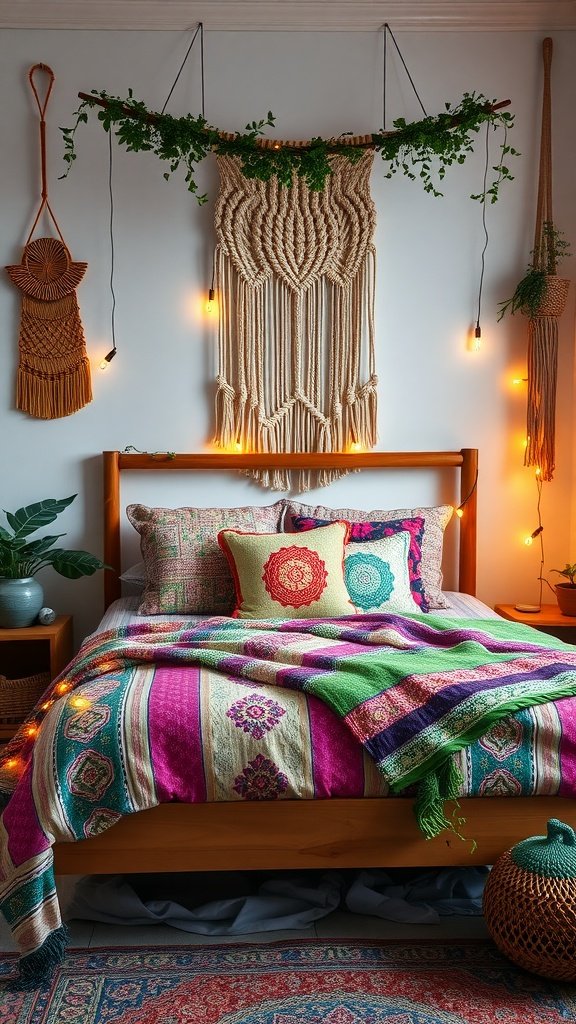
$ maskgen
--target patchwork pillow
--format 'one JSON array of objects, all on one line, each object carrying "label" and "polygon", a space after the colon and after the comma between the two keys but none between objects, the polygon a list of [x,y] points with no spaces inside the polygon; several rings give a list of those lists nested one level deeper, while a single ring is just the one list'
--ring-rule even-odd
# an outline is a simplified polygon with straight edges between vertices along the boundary
[{"label": "patchwork pillow", "polygon": [[234,607],[235,588],[228,562],[218,543],[218,532],[224,528],[232,527],[242,530],[268,533],[278,531],[285,502],[280,501],[270,506],[251,506],[236,508],[180,508],[176,509],[152,508],[138,504],[127,506],[128,519],[140,534],[142,554],[145,566],[145,585],[138,610],[139,614],[206,614],[229,615]]},{"label": "patchwork pillow", "polygon": [[349,530],[348,523],[336,522],[304,535],[242,533],[236,530],[225,529],[219,533],[218,540],[229,561],[236,587],[236,608],[233,615],[242,618],[314,618],[335,617],[354,614],[354,610],[344,582],[343,570],[344,550]]},{"label": "patchwork pillow", "polygon": [[[410,586],[413,598],[421,611],[426,612],[430,609],[424,593],[420,567],[422,555],[421,547],[424,529],[424,519],[420,517],[409,519],[400,519],[384,521],[350,522],[350,543],[369,543],[405,531],[409,532],[410,538],[408,557],[408,567]],[[295,532],[303,532],[327,524],[329,520],[319,519],[303,516],[291,516],[291,522]]]},{"label": "patchwork pillow", "polygon": [[415,601],[410,585],[408,563],[411,534],[407,531],[401,531],[378,540],[361,543],[350,543],[346,546],[344,562],[344,577],[349,596],[357,612],[366,613],[388,612],[401,614],[420,611],[420,607]]},{"label": "patchwork pillow", "polygon": [[452,505],[443,505],[435,507],[419,507],[411,509],[379,510],[365,511],[353,509],[334,509],[323,506],[313,506],[289,500],[286,504],[285,524],[289,532],[294,529],[291,522],[292,516],[326,520],[330,522],[340,520],[357,523],[362,523],[421,518],[425,521],[421,547],[421,561],[420,570],[424,595],[430,609],[437,608],[448,608],[449,605],[441,591],[442,581],[442,559],[443,533],[454,511]]}]

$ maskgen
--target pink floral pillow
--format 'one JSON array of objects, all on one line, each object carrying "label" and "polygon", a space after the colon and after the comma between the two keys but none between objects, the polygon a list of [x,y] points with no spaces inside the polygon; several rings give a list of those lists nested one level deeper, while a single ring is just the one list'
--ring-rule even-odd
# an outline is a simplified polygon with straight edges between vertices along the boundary
[{"label": "pink floral pillow", "polygon": [[[422,553],[421,548],[424,529],[424,519],[420,517],[382,521],[353,522],[349,524],[351,529],[349,543],[359,543],[370,542],[406,531],[410,534],[410,542],[408,554],[408,567],[411,593],[414,600],[422,612],[429,611],[429,605],[424,592],[420,569]],[[328,524],[329,520],[303,516],[291,515],[291,522],[295,532],[301,532],[311,530]]]}]

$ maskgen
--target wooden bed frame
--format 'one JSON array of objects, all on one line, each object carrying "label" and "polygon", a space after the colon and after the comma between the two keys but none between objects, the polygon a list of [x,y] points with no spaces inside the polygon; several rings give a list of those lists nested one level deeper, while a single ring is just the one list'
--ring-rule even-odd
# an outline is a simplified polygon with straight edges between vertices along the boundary
[{"label": "wooden bed frame", "polygon": [[[556,797],[493,798],[461,800],[461,812],[467,821],[465,832],[471,841],[462,841],[449,832],[426,842],[416,826],[411,799],[330,799],[318,801],[238,802],[203,804],[166,804],[126,817],[96,838],[55,846],[55,872],[67,874],[221,870],[473,865],[492,863],[502,852],[526,836],[544,833],[548,817],[558,817],[576,827],[576,802]],[[465,503],[459,537],[459,590],[474,595],[476,584],[476,533],[478,454],[476,448],[458,451],[389,453],[246,455],[210,453],[173,456],[104,452],[104,559],[112,568],[105,573],[105,606],[120,596],[120,542],[121,524],[120,473],[124,471],[243,470],[254,468],[329,469],[397,469],[456,468],[460,474],[459,503]],[[472,853],[472,838],[478,844]]]}]

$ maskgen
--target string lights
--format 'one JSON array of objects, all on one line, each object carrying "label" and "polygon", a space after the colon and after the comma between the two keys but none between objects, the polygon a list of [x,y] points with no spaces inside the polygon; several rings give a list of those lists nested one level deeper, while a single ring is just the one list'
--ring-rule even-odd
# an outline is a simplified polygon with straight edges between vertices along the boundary
[{"label": "string lights", "polygon": [[516,606],[519,610],[537,613],[541,611],[542,605],[543,575],[544,563],[545,559],[544,554],[544,546],[543,533],[544,529],[541,516],[542,476],[541,467],[536,467],[535,474],[535,479],[537,490],[537,517],[538,523],[535,529],[528,535],[524,539],[524,543],[527,547],[531,547],[535,540],[539,540],[540,551],[539,588],[538,605],[526,605]]},{"label": "string lights", "polygon": [[[29,750],[36,741],[40,732],[43,720],[48,712],[56,702],[58,698],[67,695],[73,688],[73,684],[62,680],[55,685],[52,691],[52,696],[43,702],[32,718],[22,726],[16,741],[19,754],[22,748]],[[8,756],[0,761],[0,770],[7,771],[11,774],[15,774],[19,777],[25,769],[27,762],[26,757],[18,756],[11,752],[12,740],[7,746]],[[84,711],[92,707],[92,701],[79,692],[67,699],[68,706],[75,711]]]},{"label": "string lights", "polygon": [[477,486],[478,480],[478,468],[476,468],[475,478],[472,486],[468,494],[460,504],[455,510],[455,515],[459,518],[463,517],[466,505],[471,498],[475,491]]}]

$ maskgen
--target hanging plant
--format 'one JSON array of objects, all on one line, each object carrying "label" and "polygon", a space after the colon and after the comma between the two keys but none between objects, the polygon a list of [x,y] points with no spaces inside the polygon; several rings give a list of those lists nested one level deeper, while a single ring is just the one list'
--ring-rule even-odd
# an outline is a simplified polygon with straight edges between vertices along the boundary
[{"label": "hanging plant", "polygon": [[519,311],[529,318],[537,316],[543,308],[549,291],[560,291],[564,302],[567,292],[567,282],[562,279],[559,287],[557,275],[558,265],[571,254],[570,244],[564,237],[563,232],[556,228],[552,221],[544,221],[540,243],[530,252],[531,260],[525,275],[518,283],[512,296],[499,304],[498,322],[508,312],[513,314]]},{"label": "hanging plant", "polygon": [[78,126],[88,121],[89,112],[98,107],[98,118],[106,132],[113,130],[118,142],[132,152],[151,151],[170,168],[163,175],[167,179],[183,164],[188,188],[202,204],[208,197],[199,193],[195,178],[196,166],[211,153],[233,155],[239,158],[244,176],[267,181],[275,174],[282,185],[290,185],[294,174],[305,180],[311,190],[322,191],[331,172],[330,157],[341,154],[352,162],[357,161],[365,148],[373,148],[388,166],[387,178],[400,171],[412,180],[420,179],[425,191],[440,197],[439,186],[452,163],[462,164],[473,149],[473,136],[487,120],[494,130],[503,129],[503,137],[492,181],[483,192],[471,197],[482,202],[498,200],[500,182],[514,179],[507,165],[507,157],[519,154],[507,143],[507,133],[513,122],[513,115],[500,109],[505,104],[490,103],[482,94],[466,93],[455,108],[447,102],[443,113],[410,123],[401,118],[393,122],[394,131],[373,133],[360,139],[345,135],[337,139],[314,138],[302,145],[293,146],[262,139],[265,128],[275,126],[275,117],[270,111],[265,119],[248,124],[244,132],[227,134],[208,124],[204,117],[190,114],[179,117],[149,111],[143,102],[135,99],[131,89],[126,100],[93,90],[91,94],[80,93],[81,102],[72,127],[62,129],[65,148],[64,159],[68,166],[65,178],[76,157],[75,141]]}]

